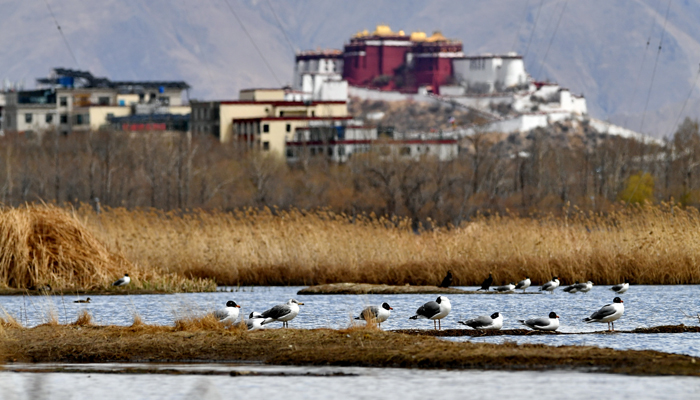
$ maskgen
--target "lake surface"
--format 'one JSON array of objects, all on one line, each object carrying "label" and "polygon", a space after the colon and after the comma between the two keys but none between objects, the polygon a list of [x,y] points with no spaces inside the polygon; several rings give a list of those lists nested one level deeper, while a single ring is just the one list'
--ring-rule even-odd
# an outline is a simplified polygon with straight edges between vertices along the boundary
[{"label": "lake surface", "polygon": [[[544,399],[696,399],[700,398],[700,379],[691,377],[645,377],[564,371],[542,372],[466,371],[358,368],[249,366],[200,364],[190,365],[138,365],[100,364],[76,365],[67,366],[84,372],[39,373],[35,372],[0,372],[0,394],[3,399],[63,400],[127,398],[132,400],[141,399],[216,399],[245,398],[276,399],[283,395],[285,400],[342,398],[347,399],[456,399],[533,398]],[[259,376],[131,374],[105,374],[97,371],[117,371],[126,368],[156,369],[161,368],[200,372],[250,371],[264,374]],[[57,367],[56,363],[55,364],[16,365],[10,368],[36,368]],[[280,373],[291,374],[287,376],[264,375]]]},{"label": "lake surface", "polygon": [[[226,300],[234,300],[242,306],[241,315],[247,315],[252,311],[263,311],[290,298],[295,298],[305,303],[298,317],[289,323],[292,328],[346,328],[365,306],[388,302],[394,309],[389,320],[381,325],[386,330],[411,328],[432,329],[432,322],[425,320],[408,320],[419,306],[428,301],[436,299],[437,295],[318,295],[296,296],[299,287],[245,287],[233,292],[156,295],[92,296],[91,304],[74,304],[75,296],[0,296],[0,305],[25,326],[33,326],[45,322],[52,311],[62,323],[73,321],[81,310],[87,309],[98,324],[130,325],[136,313],[148,324],[172,325],[177,318],[204,313],[224,306]],[[465,295],[449,295],[453,311],[442,323],[443,328],[462,328],[458,320],[499,311],[505,315],[504,329],[521,328],[517,320],[546,315],[553,310],[561,317],[561,332],[588,332],[607,329],[607,324],[587,324],[580,321],[602,306],[611,302],[616,295],[607,287],[595,286],[590,293],[567,294],[559,289],[553,294]],[[624,330],[663,325],[697,325],[700,308],[700,285],[680,285],[676,286],[632,286],[628,292],[620,296],[625,302],[625,315],[615,323],[616,329]],[[592,345],[622,349],[646,349],[700,356],[700,333],[680,334],[623,334],[613,335],[505,336],[482,338],[461,337],[453,339],[500,343],[505,340],[521,343],[540,343],[552,345]],[[281,323],[272,323],[270,328],[278,328]]]}]

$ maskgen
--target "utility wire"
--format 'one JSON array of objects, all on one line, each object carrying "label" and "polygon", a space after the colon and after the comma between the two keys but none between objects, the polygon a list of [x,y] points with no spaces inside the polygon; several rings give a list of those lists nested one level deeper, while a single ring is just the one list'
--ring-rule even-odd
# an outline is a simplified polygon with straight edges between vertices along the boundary
[{"label": "utility wire", "polygon": [[53,20],[70,54],[78,68],[80,68],[79,62],[78,61],[70,46],[68,41],[63,32],[61,27],[56,18],[48,2],[48,0],[44,0],[44,1]]},{"label": "utility wire", "polygon": [[541,0],[538,9],[531,34],[523,57],[524,59],[527,57],[532,40],[536,29],[540,14],[544,0]]},{"label": "utility wire", "polygon": [[[652,15],[652,23],[651,27],[646,44],[639,70],[637,73],[633,86],[633,90],[631,98],[633,102],[636,97],[638,87],[638,83],[640,78],[642,74],[648,52],[649,47],[653,33],[656,23],[656,19],[654,15]],[[630,115],[626,113],[625,119],[622,126],[626,128],[628,127],[628,122]]]},{"label": "utility wire", "polygon": [[643,128],[646,114],[654,81],[660,54],[661,53],[663,40],[665,36],[665,30],[669,12],[672,0],[669,0],[665,16],[663,27],[655,61],[650,83],[646,100],[644,109],[641,120],[639,133],[643,135]]},{"label": "utility wire", "polygon": [[556,25],[547,47],[547,48],[541,63],[540,68],[536,75],[541,81],[541,77],[540,74],[543,68],[547,58],[550,49],[559,27],[561,21],[565,11],[568,4],[569,3],[565,0],[564,5],[560,14]]},{"label": "utility wire", "polygon": [[671,127],[669,132],[668,133],[667,137],[671,137],[670,136],[674,128],[677,127],[688,102],[697,84],[698,80],[700,76],[700,66],[699,68],[692,85],[686,98],[675,122]]},{"label": "utility wire", "polygon": [[245,27],[242,21],[234,10],[234,8],[230,5],[229,0],[224,0],[230,11],[238,22],[240,26],[250,41],[253,46],[256,50],[271,73],[279,86],[283,86],[281,82],[269,63],[262,52],[253,39],[251,35]]},{"label": "utility wire", "polygon": [[287,43],[292,51],[293,54],[296,55],[296,49],[293,44],[291,40],[289,38],[278,17],[276,12],[271,4],[270,0],[267,0],[267,3],[274,17],[277,24],[277,25],[282,32],[284,36]]}]

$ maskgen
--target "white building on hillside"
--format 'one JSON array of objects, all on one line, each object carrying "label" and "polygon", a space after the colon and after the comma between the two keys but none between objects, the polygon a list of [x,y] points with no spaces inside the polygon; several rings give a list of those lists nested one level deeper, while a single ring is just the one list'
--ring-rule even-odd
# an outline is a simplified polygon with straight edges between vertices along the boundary
[{"label": "white building on hillside", "polygon": [[328,50],[324,51],[305,51],[297,54],[294,75],[293,91],[290,91],[287,100],[330,101],[346,101],[348,97],[348,83],[343,78],[343,54],[338,50]]},{"label": "white building on hillside", "polygon": [[467,93],[485,93],[500,92],[527,87],[528,83],[528,76],[525,70],[523,58],[515,53],[512,52],[505,55],[498,55],[488,54],[473,56],[467,56],[453,59],[453,64],[454,76],[460,86],[464,87]]}]

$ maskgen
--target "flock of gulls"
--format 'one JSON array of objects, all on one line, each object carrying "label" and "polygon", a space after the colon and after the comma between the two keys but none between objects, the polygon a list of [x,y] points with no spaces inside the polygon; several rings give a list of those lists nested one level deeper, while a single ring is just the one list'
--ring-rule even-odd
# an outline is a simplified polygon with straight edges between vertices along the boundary
[{"label": "flock of gulls", "polygon": [[[267,324],[274,322],[281,322],[283,327],[288,327],[290,322],[301,312],[299,306],[305,304],[295,299],[289,299],[286,303],[277,305],[263,312],[252,312],[243,321],[249,330],[261,329]],[[441,320],[449,315],[452,309],[450,301],[446,296],[439,295],[436,300],[427,302],[417,309],[411,320],[426,319],[433,321],[433,328],[437,330],[441,329]],[[624,301],[619,297],[615,297],[612,303],[605,305],[582,321],[588,323],[595,322],[608,324],[608,331],[614,331],[614,322],[624,315]],[[503,326],[503,316],[499,311],[489,315],[484,315],[457,322],[478,330],[500,330]],[[354,319],[374,322],[381,326],[390,316],[393,309],[388,303],[384,302],[379,306],[368,306]],[[517,321],[533,330],[548,331],[556,331],[559,327],[559,316],[553,311],[546,317],[540,317]],[[492,287],[493,277],[490,273],[477,291],[488,291],[493,290],[504,293],[520,290],[524,293],[531,285],[532,281],[527,277],[516,284],[512,282],[506,285]],[[234,300],[228,300],[224,309],[214,311],[213,315],[223,323],[235,323],[238,319],[241,307]],[[562,290],[567,293],[588,292],[594,287],[591,280],[583,283],[576,282],[572,285],[566,287]],[[560,285],[560,280],[555,276],[551,281],[547,282],[540,287],[539,291],[553,293]],[[629,288],[629,281],[624,283],[612,286],[611,290],[618,294],[624,294]],[[111,286],[124,286],[130,283],[130,277],[126,274],[115,282]],[[439,286],[444,288],[451,286],[453,277],[450,270]],[[76,303],[90,303],[90,297],[85,300],[77,300]]]}]

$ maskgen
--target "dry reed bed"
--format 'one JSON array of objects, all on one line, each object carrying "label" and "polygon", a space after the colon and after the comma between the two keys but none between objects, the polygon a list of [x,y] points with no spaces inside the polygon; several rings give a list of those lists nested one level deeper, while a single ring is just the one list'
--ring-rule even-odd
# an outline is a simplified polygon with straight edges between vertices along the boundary
[{"label": "dry reed bed", "polygon": [[98,215],[83,206],[78,214],[111,248],[120,252],[134,263],[185,276],[214,278],[219,284],[240,285],[303,285],[339,282],[427,285],[438,283],[449,268],[454,273],[456,285],[477,285],[492,271],[497,284],[518,281],[528,274],[537,284],[557,275],[567,283],[590,280],[598,284],[615,284],[627,279],[636,284],[700,284],[700,215],[697,210],[661,205],[625,209],[606,215],[587,214],[574,209],[567,211],[563,217],[525,218],[514,216],[483,217],[459,227],[441,228],[414,233],[408,220],[369,216],[351,217],[322,210],[313,212],[269,210],[245,210],[230,212],[193,210],[183,213],[170,213],[148,210],[109,209]]},{"label": "dry reed bed", "polygon": [[115,279],[128,272],[132,278],[130,287],[147,290],[164,291],[182,290],[199,291],[213,288],[211,282],[187,279],[169,272],[150,267],[145,268],[128,260],[117,249],[110,249],[94,235],[91,229],[87,227],[69,211],[52,205],[30,205],[20,208],[8,208],[0,210],[0,287],[25,289],[43,287],[48,284],[55,290],[84,290],[107,289]]},{"label": "dry reed bed", "polygon": [[249,332],[236,327],[227,328],[220,324],[212,325],[212,321],[192,321],[172,327],[147,325],[139,322],[129,327],[94,326],[88,317],[82,316],[72,325],[46,324],[28,330],[4,321],[0,326],[0,362],[105,362],[250,361],[281,365],[340,365],[344,366],[477,369],[535,369],[576,368],[606,372],[649,375],[700,375],[700,365],[690,356],[649,351],[621,351],[582,346],[560,346],[472,343],[463,343],[444,341],[434,337],[414,336],[382,331],[376,328],[356,327],[342,330],[320,329],[309,330],[275,329]]}]

